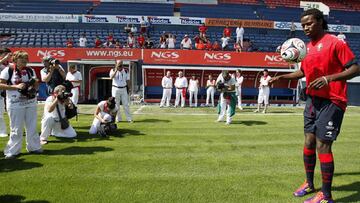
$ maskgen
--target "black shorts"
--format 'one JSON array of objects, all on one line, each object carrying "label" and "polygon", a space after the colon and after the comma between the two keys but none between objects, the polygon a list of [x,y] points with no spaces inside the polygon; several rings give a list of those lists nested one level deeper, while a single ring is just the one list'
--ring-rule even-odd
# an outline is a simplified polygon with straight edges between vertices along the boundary
[{"label": "black shorts", "polygon": [[332,141],[336,140],[337,136],[339,135],[342,122],[344,114],[344,110],[343,110],[338,106],[331,102],[331,100],[312,96],[308,96],[306,102],[304,113],[304,133],[311,133],[315,134],[318,139],[326,141]]}]

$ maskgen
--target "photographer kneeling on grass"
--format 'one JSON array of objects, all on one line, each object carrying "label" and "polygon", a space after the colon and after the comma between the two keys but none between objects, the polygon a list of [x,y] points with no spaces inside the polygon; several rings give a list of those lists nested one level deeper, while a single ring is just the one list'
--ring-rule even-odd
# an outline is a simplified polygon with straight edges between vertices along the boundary
[{"label": "photographer kneeling on grass", "polygon": [[71,109],[75,108],[69,97],[73,95],[65,91],[65,86],[61,85],[56,86],[52,95],[47,98],[45,104],[43,117],[41,123],[41,133],[40,138],[41,144],[47,144],[47,140],[50,135],[54,135],[56,137],[73,138],[77,135],[75,131],[69,123],[66,116],[66,108]]},{"label": "photographer kneeling on grass", "polygon": [[94,134],[98,133],[102,136],[105,137],[110,133],[116,130],[115,117],[119,108],[116,105],[115,98],[110,96],[107,100],[103,101],[102,101],[98,104],[94,114],[95,117],[89,131],[89,134]]}]

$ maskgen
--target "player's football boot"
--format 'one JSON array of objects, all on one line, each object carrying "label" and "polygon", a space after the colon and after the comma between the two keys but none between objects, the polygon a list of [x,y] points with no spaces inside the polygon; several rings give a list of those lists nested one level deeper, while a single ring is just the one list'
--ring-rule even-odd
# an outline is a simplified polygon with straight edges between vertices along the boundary
[{"label": "player's football boot", "polygon": [[315,192],[315,191],[314,187],[310,187],[308,183],[307,182],[306,180],[293,194],[296,197],[301,197],[307,195],[307,194]]},{"label": "player's football boot", "polygon": [[303,202],[306,203],[334,203],[334,200],[330,197],[324,197],[326,196],[322,193],[324,192],[319,191],[321,192],[318,192],[315,196],[310,198]]}]

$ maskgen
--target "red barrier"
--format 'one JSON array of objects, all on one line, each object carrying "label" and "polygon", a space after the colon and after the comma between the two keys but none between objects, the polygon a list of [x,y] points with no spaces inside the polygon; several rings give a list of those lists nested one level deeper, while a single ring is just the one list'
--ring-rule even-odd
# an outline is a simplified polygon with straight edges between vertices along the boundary
[{"label": "red barrier", "polygon": [[289,64],[283,60],[278,53],[266,52],[245,52],[241,53],[225,51],[213,51],[191,50],[179,50],[157,49],[122,49],[100,48],[10,48],[13,50],[11,51],[22,50],[28,51],[30,62],[41,62],[41,59],[45,56],[52,56],[63,62],[70,60],[115,60],[119,59],[128,60],[143,60],[145,64],[179,65],[192,65],[215,66],[220,66],[251,67],[272,68],[272,67],[288,69],[289,68]]},{"label": "red barrier", "polygon": [[167,65],[171,64],[176,65],[192,65],[215,66],[233,66],[242,67],[240,66],[249,67],[265,67],[272,68],[270,67],[283,68],[289,68],[289,64],[282,59],[278,53],[252,52],[243,52],[241,53],[225,51],[213,51],[191,50],[177,50],[155,49],[148,49],[150,50],[145,50],[143,55],[145,64],[158,64]]}]

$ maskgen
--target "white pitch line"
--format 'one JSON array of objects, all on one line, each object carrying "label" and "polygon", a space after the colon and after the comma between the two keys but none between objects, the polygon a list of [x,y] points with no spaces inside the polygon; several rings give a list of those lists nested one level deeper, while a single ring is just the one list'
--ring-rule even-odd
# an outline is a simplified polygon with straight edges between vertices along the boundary
[{"label": "white pitch line", "polygon": [[[140,115],[169,115],[182,116],[186,115],[197,116],[216,115],[218,115],[219,114],[203,113],[170,113],[172,112],[166,113],[142,113],[138,112],[135,114]],[[239,116],[243,116],[241,115],[248,116],[246,115],[255,116],[293,116],[291,115],[297,116],[301,116],[304,114],[300,113],[269,113],[265,114],[247,113],[244,114],[238,113],[235,115]]]}]

